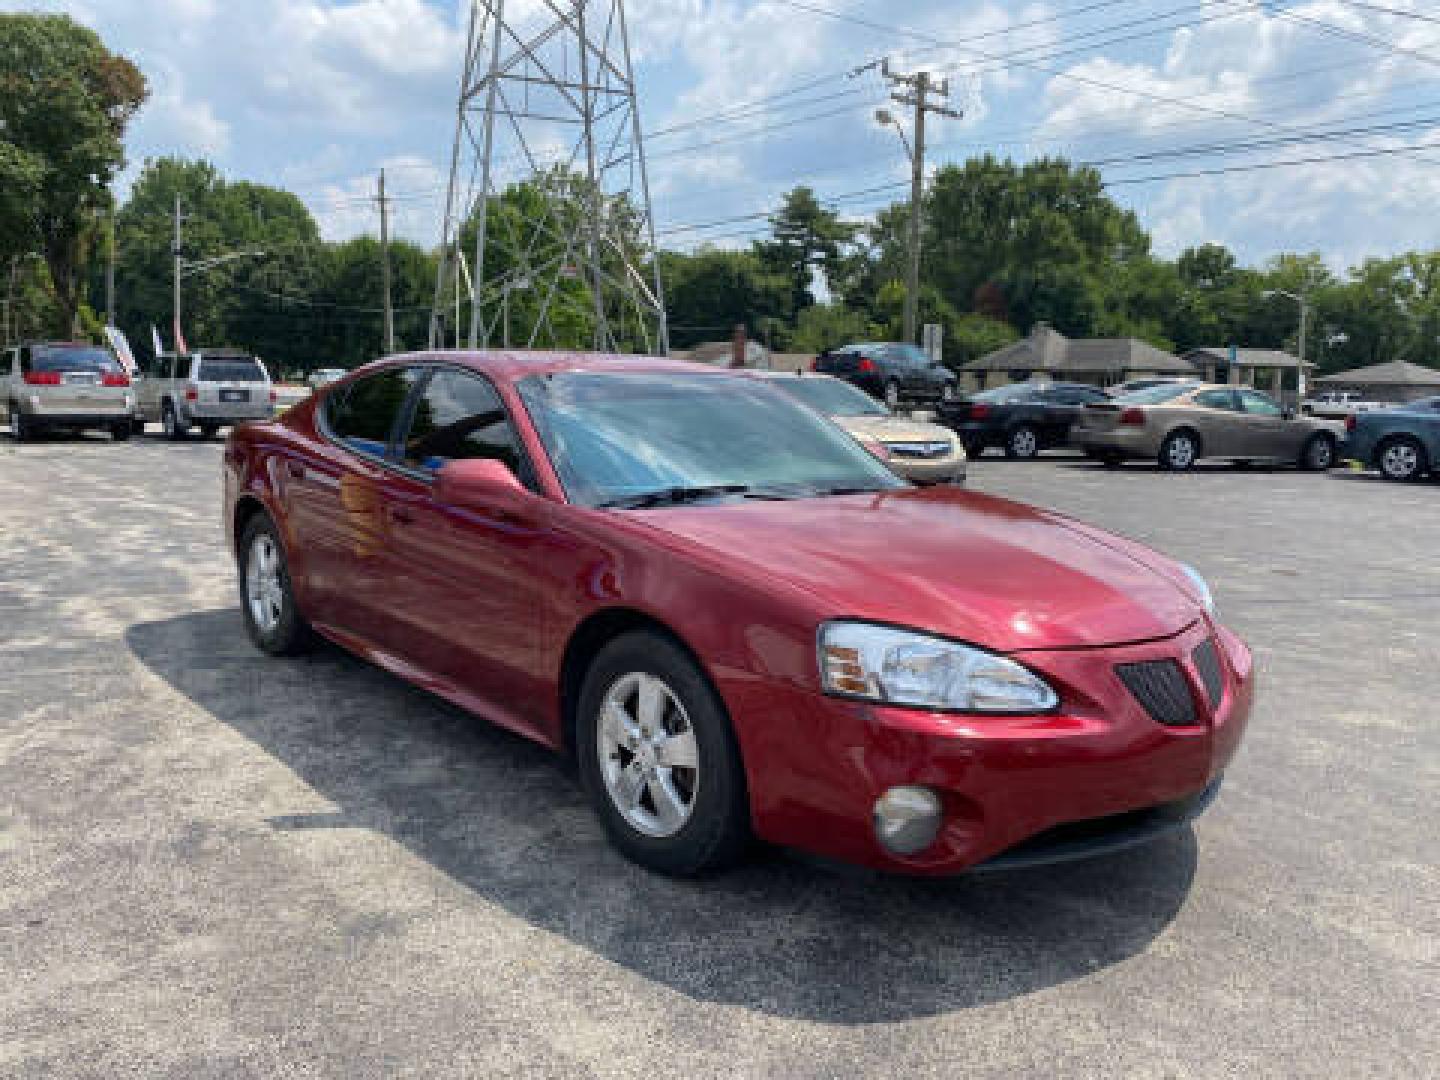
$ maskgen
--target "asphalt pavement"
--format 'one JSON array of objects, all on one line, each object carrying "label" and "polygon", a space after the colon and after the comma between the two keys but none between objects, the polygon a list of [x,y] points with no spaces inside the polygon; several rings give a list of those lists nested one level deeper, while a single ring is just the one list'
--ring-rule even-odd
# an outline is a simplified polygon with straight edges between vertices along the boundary
[{"label": "asphalt pavement", "polygon": [[886,877],[770,850],[723,878],[683,883],[650,876],[609,850],[570,776],[548,755],[332,648],[284,662],[259,656],[244,637],[219,519],[219,442],[168,444],[152,436],[117,445],[99,437],[0,445],[0,1077],[399,1076],[847,1077],[856,1076],[1434,1076],[1440,1056],[1440,828],[1440,657],[1435,634],[1440,605],[1440,483],[1398,487],[1366,475],[1216,468],[1176,477],[1142,465],[1112,473],[1072,459],[974,462],[971,486],[1060,509],[1150,543],[1198,566],[1210,579],[1225,617],[1255,647],[1261,690],[1250,733],[1216,806],[1192,828],[1152,846],[1080,864],[924,881]]}]

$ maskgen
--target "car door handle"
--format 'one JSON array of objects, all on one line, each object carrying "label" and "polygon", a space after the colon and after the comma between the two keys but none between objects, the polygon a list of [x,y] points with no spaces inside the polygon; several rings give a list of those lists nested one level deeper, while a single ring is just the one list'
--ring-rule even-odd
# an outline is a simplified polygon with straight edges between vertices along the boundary
[{"label": "car door handle", "polygon": [[407,508],[401,507],[391,507],[389,510],[389,516],[392,522],[401,525],[408,525],[413,523],[414,519],[413,514]]},{"label": "car door handle", "polygon": [[305,466],[300,462],[292,460],[287,462],[286,466],[289,476],[297,480],[305,479]]}]

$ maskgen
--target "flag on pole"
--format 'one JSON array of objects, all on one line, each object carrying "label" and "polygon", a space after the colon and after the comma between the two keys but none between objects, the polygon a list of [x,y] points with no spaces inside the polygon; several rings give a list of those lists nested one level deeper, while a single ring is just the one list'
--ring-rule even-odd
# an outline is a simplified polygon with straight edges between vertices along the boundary
[{"label": "flag on pole", "polygon": [[127,338],[120,329],[112,325],[107,325],[103,331],[106,340],[117,356],[127,373],[133,375],[137,369],[137,365]]},{"label": "flag on pole", "polygon": [[153,354],[158,358],[163,351],[163,343],[156,327],[152,323],[151,327]]},{"label": "flag on pole", "polygon": [[174,323],[174,342],[177,355],[187,355],[189,351],[188,346],[183,336],[178,315]]}]

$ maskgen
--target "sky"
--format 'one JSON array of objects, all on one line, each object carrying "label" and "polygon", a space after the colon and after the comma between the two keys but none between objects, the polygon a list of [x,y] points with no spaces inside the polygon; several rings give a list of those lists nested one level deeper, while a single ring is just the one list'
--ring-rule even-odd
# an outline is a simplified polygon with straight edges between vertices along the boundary
[{"label": "sky", "polygon": [[[1369,257],[1440,246],[1440,14],[1433,0],[1072,0],[1030,3],[858,0],[629,0],[626,8],[655,216],[664,246],[746,245],[785,190],[802,183],[855,219],[903,195],[909,164],[897,134],[873,118],[891,94],[877,63],[948,78],[953,118],[931,117],[927,161],[932,168],[986,152],[1022,160],[1052,154],[1098,164],[1113,198],[1136,211],[1163,256],[1202,242],[1223,242],[1252,265],[1283,251],[1317,251],[1338,271]],[[127,184],[147,156],[206,157],[229,177],[282,186],[303,197],[330,240],[378,230],[375,173],[386,167],[398,233],[426,245],[438,243],[470,0],[77,0],[0,2],[0,9],[62,10],[97,30],[110,48],[136,60],[151,82],[151,98],[131,127]],[[545,0],[508,0],[524,26]]]}]

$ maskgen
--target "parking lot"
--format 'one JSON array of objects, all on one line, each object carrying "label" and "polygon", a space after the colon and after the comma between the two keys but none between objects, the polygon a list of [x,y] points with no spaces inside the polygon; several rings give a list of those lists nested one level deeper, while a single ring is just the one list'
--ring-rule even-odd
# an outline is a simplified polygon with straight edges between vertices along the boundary
[{"label": "parking lot", "polygon": [[294,662],[262,658],[244,637],[219,521],[219,442],[168,444],[152,435],[121,446],[98,437],[0,445],[0,1070],[0,1075],[652,1076],[1055,1075],[1432,1076],[1440,1047],[1440,833],[1434,821],[1440,778],[1440,652],[1434,630],[1440,606],[1440,484],[1396,485],[1362,474],[1215,467],[1175,476],[1141,465],[1113,473],[1069,458],[972,463],[971,486],[1068,511],[1192,562],[1210,579],[1225,617],[1255,648],[1261,684],[1251,731],[1217,804],[1191,831],[1094,862],[925,882],[885,877],[771,851],[726,877],[687,883],[647,875],[607,847],[573,780],[551,756],[331,648]]}]

